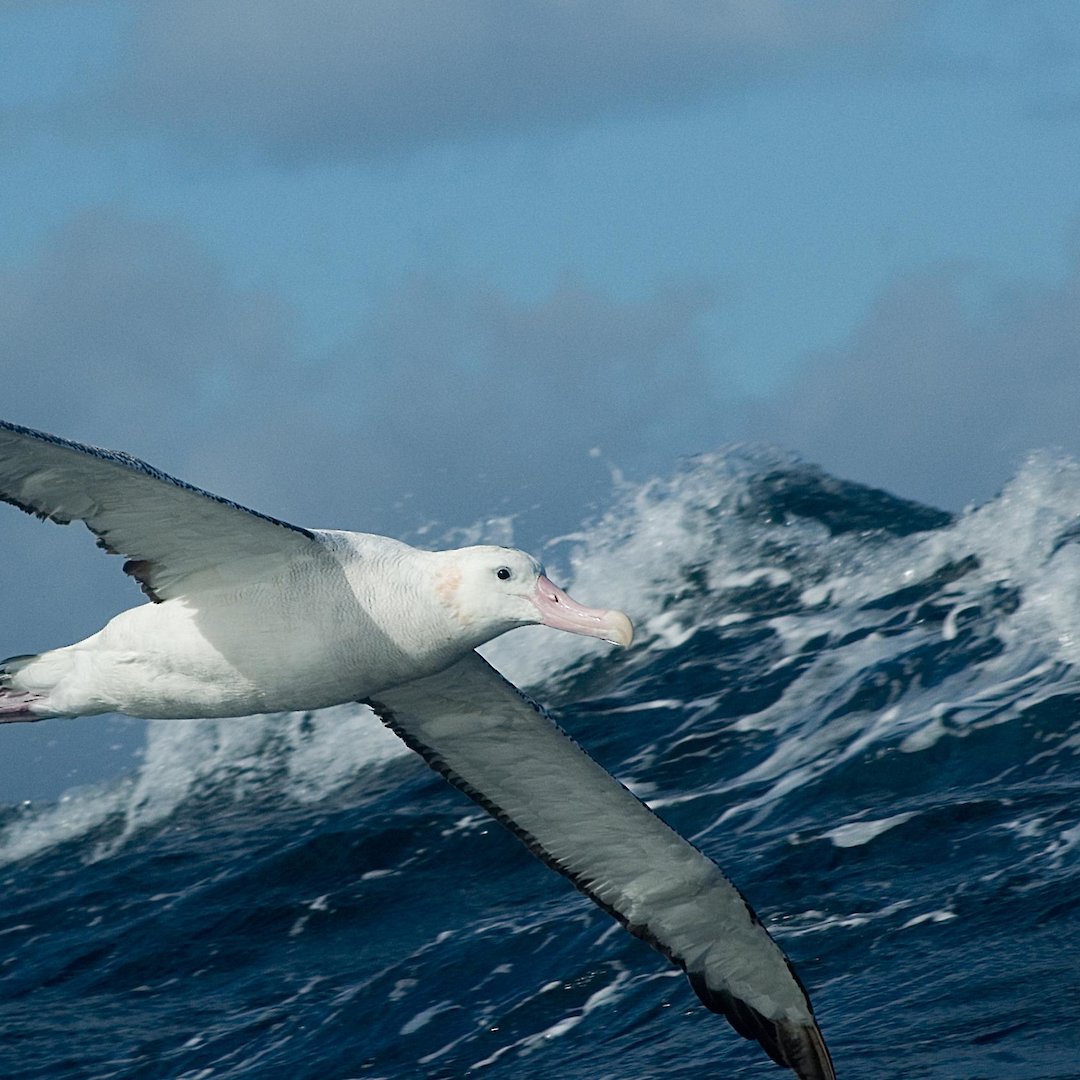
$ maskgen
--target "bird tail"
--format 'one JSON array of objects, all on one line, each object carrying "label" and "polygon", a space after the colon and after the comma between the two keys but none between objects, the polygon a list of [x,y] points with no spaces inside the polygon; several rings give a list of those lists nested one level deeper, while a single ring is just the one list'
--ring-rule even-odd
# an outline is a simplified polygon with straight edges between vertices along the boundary
[{"label": "bird tail", "polygon": [[15,677],[22,668],[37,659],[38,654],[13,656],[0,662],[0,723],[37,721],[49,715],[44,705],[44,698],[39,694],[15,688],[12,684]]}]

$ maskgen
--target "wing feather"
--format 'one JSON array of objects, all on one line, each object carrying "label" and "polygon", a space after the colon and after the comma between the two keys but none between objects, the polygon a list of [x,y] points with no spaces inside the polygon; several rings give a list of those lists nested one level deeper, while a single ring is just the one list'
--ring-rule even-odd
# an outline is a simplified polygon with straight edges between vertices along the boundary
[{"label": "wing feather", "polygon": [[370,704],[383,721],[436,770],[515,833],[538,856],[639,937],[647,941],[689,974],[693,988],[707,1007],[726,1016],[741,1035],[758,1041],[774,1061],[795,1071],[802,1080],[834,1080],[833,1067],[805,991],[786,958],[743,897],[711,860],[680,836],[586,754],[532,702],[474,653],[443,673],[382,693]]},{"label": "wing feather", "polygon": [[217,585],[271,575],[294,556],[310,550],[318,542],[310,531],[256,512],[180,481],[125,453],[88,446],[0,420],[0,499],[45,519],[64,524],[81,519],[98,538],[98,544],[111,553],[127,556],[124,568],[153,600],[159,601]]}]

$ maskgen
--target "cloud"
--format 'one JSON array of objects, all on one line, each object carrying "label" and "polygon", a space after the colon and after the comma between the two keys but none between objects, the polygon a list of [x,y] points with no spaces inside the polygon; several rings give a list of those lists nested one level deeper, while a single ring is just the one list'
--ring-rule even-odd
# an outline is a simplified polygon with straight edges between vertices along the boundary
[{"label": "cloud", "polygon": [[410,276],[388,286],[339,346],[316,360],[299,356],[289,305],[271,293],[235,288],[205,249],[179,226],[101,208],[73,217],[34,258],[0,276],[0,369],[4,370],[5,417],[72,437],[127,449],[170,471],[260,509],[308,524],[397,532],[433,519],[462,527],[487,514],[525,514],[528,541],[576,526],[589,504],[607,500],[610,462],[635,477],[668,472],[677,455],[712,449],[740,435],[795,449],[835,473],[951,508],[991,496],[1030,449],[1055,445],[1080,455],[1080,272],[1055,285],[988,284],[969,268],[945,265],[894,281],[848,339],[807,359],[798,376],[771,397],[736,408],[726,402],[721,364],[706,325],[719,299],[703,285],[676,281],[630,301],[569,280],[533,300],[516,299],[490,282],[448,275]]},{"label": "cloud", "polygon": [[284,162],[354,157],[523,124],[572,121],[698,99],[720,87],[778,71],[789,73],[818,57],[833,65],[867,50],[883,50],[923,5],[912,0],[848,0],[817,4],[802,0],[733,0],[724,4],[685,0],[660,5],[644,0],[600,0],[591,4],[563,0],[464,0],[451,4],[430,0],[320,0],[190,0],[137,7],[123,74],[114,87],[113,106],[121,115],[227,149],[242,147]]},{"label": "cloud", "polygon": [[[717,439],[718,418],[699,321],[716,301],[710,290],[689,284],[661,288],[641,300],[622,301],[570,281],[533,301],[517,301],[489,282],[445,277],[408,277],[386,292],[348,342],[308,371],[309,389],[302,400],[291,401],[272,440],[264,433],[254,449],[267,472],[281,479],[295,469],[296,445],[304,446],[304,464],[333,461],[333,468],[316,481],[321,507],[309,479],[298,479],[294,495],[308,520],[322,520],[362,529],[416,526],[432,521],[462,527],[493,513],[517,516],[517,541],[529,543],[579,525],[589,504],[605,502],[611,490],[611,464],[636,476],[666,470],[677,453],[695,451]],[[239,461],[253,449],[238,444],[226,454]]]},{"label": "cloud", "polygon": [[717,303],[712,291],[691,283],[673,283],[637,300],[623,300],[569,281],[532,301],[515,300],[492,283],[449,276],[407,277],[386,289],[342,344],[320,359],[299,356],[290,307],[274,294],[235,288],[208,253],[182,227],[101,208],[78,215],[55,233],[41,252],[0,279],[0,366],[6,373],[4,417],[74,438],[127,450],[202,486],[299,523],[392,531],[435,519],[463,526],[484,515],[539,508],[541,534],[578,525],[585,504],[610,490],[609,461],[634,475],[667,468],[674,455],[718,441],[718,418],[700,319]]},{"label": "cloud", "polygon": [[[104,433],[116,426],[158,444],[190,435],[189,426],[199,417],[218,420],[237,369],[268,378],[291,355],[291,316],[285,305],[267,293],[232,289],[218,264],[178,225],[165,221],[134,218],[106,206],[81,212],[51,236],[37,256],[0,277],[0,366],[3,370],[7,417],[54,426],[70,434]],[[249,378],[245,393],[267,380]]]},{"label": "cloud", "polygon": [[750,406],[745,425],[749,435],[783,443],[839,474],[948,508],[992,497],[1030,450],[1049,447],[1080,455],[1080,275],[1076,271],[1060,285],[988,285],[968,268],[943,266],[894,281],[846,343],[808,359],[799,375],[772,399]]}]

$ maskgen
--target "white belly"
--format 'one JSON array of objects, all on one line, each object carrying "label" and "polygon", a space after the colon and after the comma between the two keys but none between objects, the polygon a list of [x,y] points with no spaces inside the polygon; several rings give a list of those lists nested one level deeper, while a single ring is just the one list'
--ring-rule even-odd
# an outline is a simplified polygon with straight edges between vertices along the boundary
[{"label": "white belly", "polygon": [[45,653],[19,673],[20,688],[46,695],[49,709],[64,716],[116,711],[148,718],[216,717],[311,709],[362,699],[388,687],[446,667],[457,656],[423,655],[372,624],[350,598],[320,604],[302,596],[284,604],[280,591],[267,588],[263,596],[258,589],[245,590],[242,596],[204,595],[197,602],[187,599],[148,604],[121,613],[98,633],[72,646]]}]

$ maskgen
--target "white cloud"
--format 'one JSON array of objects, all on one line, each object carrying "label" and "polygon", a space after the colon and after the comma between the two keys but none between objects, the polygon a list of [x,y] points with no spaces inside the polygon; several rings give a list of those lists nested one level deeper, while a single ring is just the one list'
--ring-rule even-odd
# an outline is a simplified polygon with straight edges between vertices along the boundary
[{"label": "white cloud", "polygon": [[[590,499],[605,500],[611,484],[608,461],[635,475],[666,470],[678,453],[695,451],[718,438],[717,407],[709,379],[698,321],[714,302],[711,292],[692,285],[664,288],[639,301],[620,301],[580,285],[565,284],[533,302],[516,301],[491,284],[448,277],[402,280],[384,295],[350,342],[310,370],[307,394],[281,410],[285,438],[257,436],[259,460],[279,479],[296,467],[292,438],[305,447],[305,462],[334,461],[327,475],[297,486],[307,520],[335,506],[340,524],[355,528],[385,528],[389,520],[467,525],[488,513],[517,514],[536,508],[523,536],[531,540],[577,526]],[[226,455],[236,461],[250,451],[239,445]]]},{"label": "white cloud", "polygon": [[750,409],[749,432],[796,450],[836,473],[952,509],[996,493],[1030,449],[1051,447],[1080,456],[1080,275],[1076,272],[1060,285],[986,285],[970,270],[948,265],[894,282],[846,343],[808,359],[798,377],[775,397]]},{"label": "white cloud", "polygon": [[488,512],[513,513],[539,503],[543,534],[577,525],[587,500],[607,494],[609,461],[634,474],[666,469],[675,456],[722,440],[699,321],[715,302],[712,292],[692,283],[673,284],[630,302],[569,282],[532,302],[516,301],[491,283],[448,277],[407,278],[387,288],[345,343],[321,359],[302,360],[294,343],[291,309],[276,295],[233,288],[209,254],[178,226],[100,209],[79,215],[53,236],[44,250],[0,280],[0,366],[5,372],[5,418],[74,438],[129,450],[168,471],[260,509],[307,524],[388,530],[433,519],[464,526]]},{"label": "white cloud", "polygon": [[[114,427],[133,433],[141,429],[158,446],[172,432],[174,443],[199,431],[199,417],[218,418],[222,405],[239,394],[250,395],[282,365],[291,350],[290,312],[270,294],[232,289],[211,257],[179,225],[134,218],[113,209],[100,207],[80,213],[50,237],[36,257],[0,276],[0,367],[4,372],[6,418],[55,428],[78,438],[95,431],[103,438]],[[237,371],[248,372],[246,385],[231,387]]]},{"label": "white cloud", "polygon": [[824,57],[832,67],[867,49],[883,49],[923,5],[913,0],[848,0],[817,4],[802,0],[678,0],[660,5],[642,0],[520,0],[462,0],[452,4],[434,0],[320,0],[190,0],[140,6],[129,45],[125,72],[115,88],[114,104],[124,115],[227,148],[244,147],[283,161],[356,156],[525,123],[569,121],[699,98],[717,88],[768,73],[797,71],[808,60]]}]

